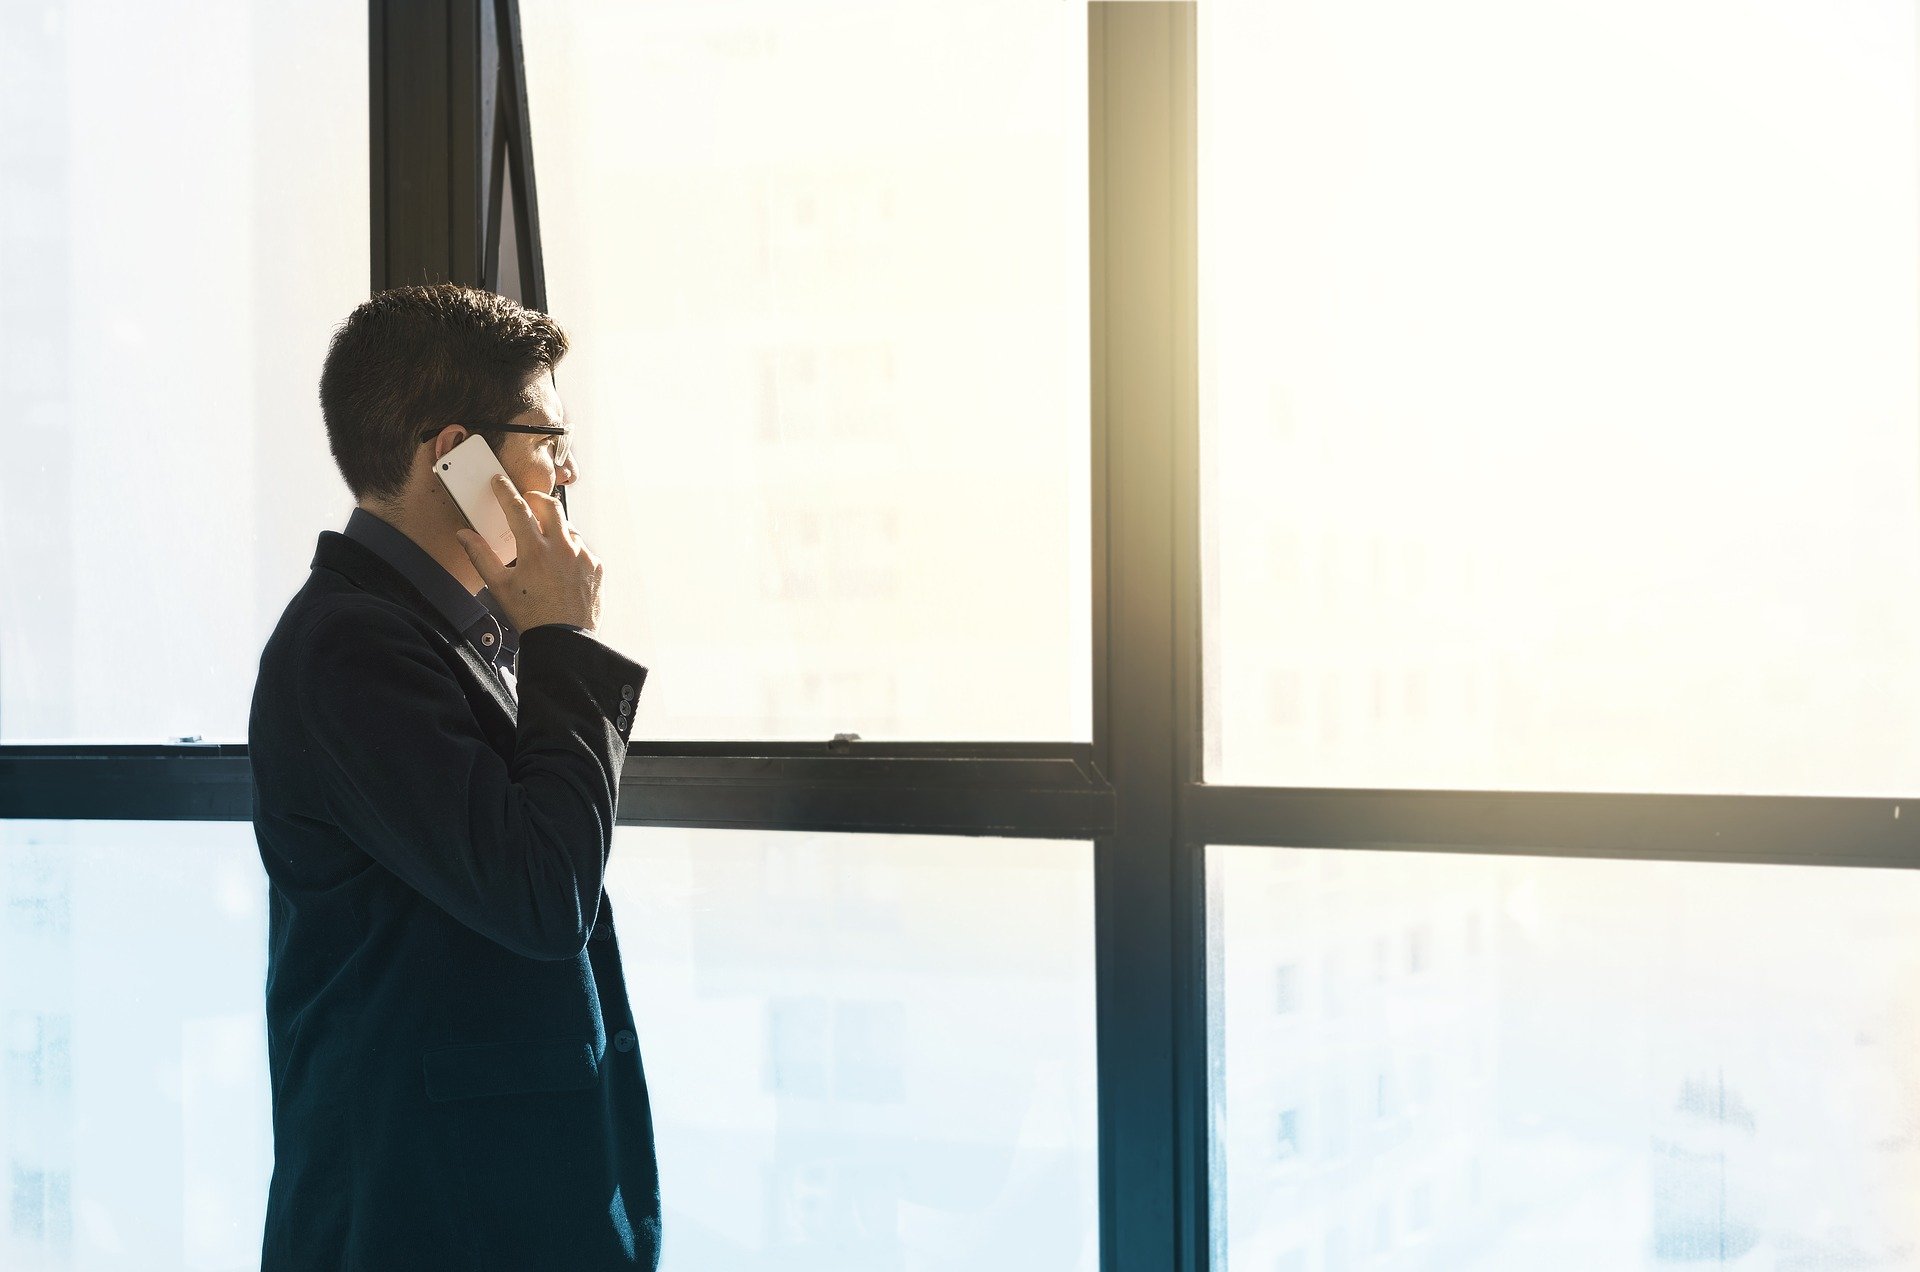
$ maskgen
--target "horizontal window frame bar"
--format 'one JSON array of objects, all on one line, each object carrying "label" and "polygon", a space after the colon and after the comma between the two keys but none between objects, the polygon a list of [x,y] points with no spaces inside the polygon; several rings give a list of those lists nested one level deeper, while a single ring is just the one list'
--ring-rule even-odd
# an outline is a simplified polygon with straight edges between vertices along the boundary
[{"label": "horizontal window frame bar", "polygon": [[619,824],[634,825],[902,834],[980,835],[1091,840],[1110,831],[1114,817],[1112,788],[1094,764],[1092,744],[1002,743],[851,743],[836,751],[837,744],[654,744],[629,752],[622,779]]},{"label": "horizontal window frame bar", "polygon": [[[727,758],[786,758],[958,760],[1067,760],[1092,765],[1094,749],[1091,743],[963,741],[945,742],[896,742],[862,741],[855,736],[824,743],[809,741],[631,741],[627,748],[628,760],[650,757]],[[0,760],[87,757],[195,757],[209,755],[246,756],[249,744],[241,742],[116,743],[85,742],[0,744]]]},{"label": "horizontal window frame bar", "polygon": [[[794,831],[1000,836],[1091,840],[1110,832],[1114,818],[1112,789],[1093,762],[1091,744],[1017,743],[652,743],[630,747],[622,774],[619,824]],[[10,819],[251,821],[252,773],[245,743],[0,745],[0,815]]]},{"label": "horizontal window frame bar", "polygon": [[1368,789],[1243,787],[1194,784],[1187,789],[1188,840],[1204,844],[1507,855],[1912,869],[1920,867],[1920,798]]},{"label": "horizontal window frame bar", "polygon": [[[1195,844],[1920,869],[1920,798],[1246,787],[1194,783],[1185,791],[1179,839]],[[620,825],[796,831],[1097,839],[1114,833],[1116,797],[1085,744],[853,743],[845,754],[820,743],[651,743],[630,747],[622,778]],[[246,821],[252,818],[251,768],[244,743],[209,744],[0,744],[0,815],[9,819]]]}]

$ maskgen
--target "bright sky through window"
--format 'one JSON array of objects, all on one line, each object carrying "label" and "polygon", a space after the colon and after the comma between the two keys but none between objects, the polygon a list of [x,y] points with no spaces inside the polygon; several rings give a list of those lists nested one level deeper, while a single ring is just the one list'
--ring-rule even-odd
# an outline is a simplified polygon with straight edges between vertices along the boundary
[{"label": "bright sky through window", "polygon": [[1232,783],[1856,794],[1913,792],[1920,781],[1920,384],[1914,16],[1911,4],[1634,0],[1587,3],[1211,0],[1199,9],[1202,414],[1207,446],[1208,642],[1215,673],[1208,779]]}]

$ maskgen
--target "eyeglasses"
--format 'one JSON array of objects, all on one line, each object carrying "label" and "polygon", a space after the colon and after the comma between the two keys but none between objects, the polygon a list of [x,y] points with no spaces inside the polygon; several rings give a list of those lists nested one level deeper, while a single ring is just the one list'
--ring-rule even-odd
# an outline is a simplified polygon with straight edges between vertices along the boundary
[{"label": "eyeglasses", "polygon": [[[509,424],[462,424],[471,433],[502,431],[555,436],[554,463],[556,468],[563,467],[569,460],[571,453],[569,429],[563,426],[544,426]],[[419,444],[430,441],[451,425],[441,425],[424,431],[418,438]]]}]

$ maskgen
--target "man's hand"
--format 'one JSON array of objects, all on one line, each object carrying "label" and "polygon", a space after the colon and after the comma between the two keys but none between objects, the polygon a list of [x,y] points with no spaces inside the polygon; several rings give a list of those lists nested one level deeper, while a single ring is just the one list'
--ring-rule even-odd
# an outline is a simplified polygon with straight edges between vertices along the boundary
[{"label": "man's hand", "polygon": [[560,503],[547,493],[530,492],[524,499],[503,474],[493,477],[493,491],[505,512],[515,537],[518,555],[512,567],[502,563],[487,542],[469,528],[454,531],[479,575],[519,632],[548,623],[571,623],[591,631],[597,627],[602,565],[567,521]]}]

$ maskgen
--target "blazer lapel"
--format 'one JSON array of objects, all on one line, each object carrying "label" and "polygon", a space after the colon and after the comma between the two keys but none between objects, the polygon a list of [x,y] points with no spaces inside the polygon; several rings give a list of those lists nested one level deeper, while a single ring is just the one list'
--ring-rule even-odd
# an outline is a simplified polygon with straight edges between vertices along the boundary
[{"label": "blazer lapel", "polygon": [[405,606],[427,620],[456,650],[485,696],[492,701],[510,724],[517,726],[517,703],[490,662],[482,656],[446,618],[400,571],[362,544],[335,531],[321,531],[311,567],[332,569],[365,591]]}]

